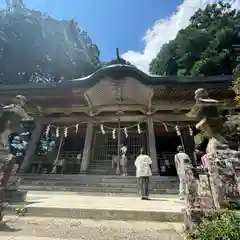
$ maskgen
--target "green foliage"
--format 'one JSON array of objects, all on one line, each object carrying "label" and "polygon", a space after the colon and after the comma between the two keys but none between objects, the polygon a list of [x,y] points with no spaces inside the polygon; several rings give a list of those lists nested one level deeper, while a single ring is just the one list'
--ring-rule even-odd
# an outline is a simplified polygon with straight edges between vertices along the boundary
[{"label": "green foliage", "polygon": [[234,46],[240,42],[239,30],[240,16],[240,11],[232,9],[230,4],[220,2],[215,4],[207,5],[205,9],[200,9],[194,14],[190,20],[190,25],[186,28],[182,30],[177,34],[176,38],[163,46],[160,51],[150,64],[150,68],[149,69],[152,74],[162,75],[195,76],[226,75],[230,75],[235,71],[239,70],[236,51],[234,50]]},{"label": "green foliage", "polygon": [[208,217],[204,218],[201,224],[200,225],[198,232],[199,238],[197,239],[202,240],[239,240],[240,238],[240,217],[235,214],[236,213],[230,212],[220,213],[216,213]]},{"label": "green foliage", "polygon": [[27,214],[27,209],[23,206],[15,208],[15,210],[14,210],[17,216],[25,216],[26,212]]},{"label": "green foliage", "polygon": [[196,148],[200,148],[201,144],[206,140],[208,140],[207,134],[205,132],[202,132],[198,133],[196,136],[195,134],[194,140],[196,147]]},{"label": "green foliage", "polygon": [[238,211],[240,210],[240,200],[231,200],[230,202],[229,200],[228,208],[229,210],[233,210]]},{"label": "green foliage", "polygon": [[57,82],[77,78],[88,75],[95,71],[98,67],[99,63],[99,50],[95,44],[94,45],[86,32],[82,31],[74,20],[66,21],[58,21],[40,12],[23,8],[23,9],[12,11],[0,11],[0,83],[15,84],[38,82]]}]

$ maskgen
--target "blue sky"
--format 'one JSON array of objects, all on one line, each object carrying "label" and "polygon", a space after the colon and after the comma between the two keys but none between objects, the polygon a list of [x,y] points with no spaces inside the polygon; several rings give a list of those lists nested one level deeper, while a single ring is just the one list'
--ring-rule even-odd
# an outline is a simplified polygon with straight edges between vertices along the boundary
[{"label": "blue sky", "polygon": [[[81,28],[88,33],[94,43],[98,44],[101,54],[101,59],[107,61],[114,59],[116,56],[116,48],[119,47],[122,57],[136,66],[143,71],[148,73],[149,68],[149,64],[161,49],[162,45],[175,38],[179,30],[185,28],[189,23],[190,17],[200,8],[204,8],[207,4],[216,2],[218,0],[23,0],[28,8],[33,8],[47,13],[52,17],[61,20],[76,19],[79,23]],[[240,9],[240,0],[225,0],[231,1],[234,8]],[[1,8],[5,0],[0,0],[0,6]]]},{"label": "blue sky", "polygon": [[106,60],[110,60],[115,57],[116,47],[119,47],[121,53],[127,52],[128,50],[139,51],[143,51],[144,47],[144,42],[142,39],[147,29],[151,27],[157,20],[165,18],[175,12],[178,5],[183,1],[179,0],[98,0],[25,0],[26,7],[37,9],[41,11],[46,12],[53,17],[59,19],[69,19],[73,18],[77,20],[82,28],[86,31],[92,39],[98,46],[101,52],[101,59]]}]

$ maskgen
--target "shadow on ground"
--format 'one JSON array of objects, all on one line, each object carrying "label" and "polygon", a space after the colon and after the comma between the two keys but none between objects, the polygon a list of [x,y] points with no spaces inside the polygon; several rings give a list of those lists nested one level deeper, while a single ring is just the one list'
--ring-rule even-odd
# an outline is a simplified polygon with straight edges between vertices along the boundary
[{"label": "shadow on ground", "polygon": [[0,222],[0,232],[18,232],[22,230],[23,229],[17,228],[15,228],[12,226],[11,225],[8,221],[2,221],[4,222]]}]

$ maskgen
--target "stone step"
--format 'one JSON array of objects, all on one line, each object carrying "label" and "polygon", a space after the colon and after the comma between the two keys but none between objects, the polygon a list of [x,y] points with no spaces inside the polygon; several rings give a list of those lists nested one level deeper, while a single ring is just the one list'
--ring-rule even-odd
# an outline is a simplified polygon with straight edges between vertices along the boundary
[{"label": "stone step", "polygon": [[[93,166],[89,166],[88,169],[88,170],[92,169],[90,170],[96,170],[101,169],[107,171],[111,170],[116,171],[116,168],[112,168],[112,166],[96,166],[98,167]],[[127,168],[128,171],[132,171],[135,172],[137,171],[133,168]]]},{"label": "stone step", "polygon": [[[87,171],[88,174],[95,175],[111,175],[116,174],[116,169],[109,169],[103,168],[93,169],[89,168]],[[128,172],[127,170],[128,175],[133,176],[135,176],[136,172],[135,174],[135,171],[128,170]]]},{"label": "stone step", "polygon": [[[183,222],[184,218],[183,212],[151,211],[141,210],[137,210],[133,211],[130,209],[123,210],[105,209],[94,209],[76,208],[72,209],[70,205],[68,208],[54,207],[36,207],[26,206],[27,213],[24,215],[27,217],[31,216],[34,217],[45,217],[73,219],[87,219],[102,220],[106,220],[139,221],[146,221],[171,222]],[[7,208],[7,214],[11,214],[18,206],[22,207],[22,205],[9,205]]]},{"label": "stone step", "polygon": [[[108,166],[112,166],[112,162],[91,162],[89,166],[92,166],[90,165],[95,166],[99,166],[103,165]],[[133,164],[134,163],[129,163],[128,165],[127,163],[127,166],[132,167],[136,168],[135,167]],[[115,165],[116,167],[116,164]]]},{"label": "stone step", "polygon": [[[116,168],[112,169],[110,166],[109,168],[105,167],[93,168],[89,167],[87,171],[105,171],[105,173],[112,172],[114,172],[115,173],[117,169]],[[134,176],[136,172],[135,169],[131,169],[127,168],[127,172],[130,172],[134,173]],[[122,170],[121,167],[120,170]]]},{"label": "stone step", "polygon": [[[113,166],[100,166],[94,167],[96,166],[89,166],[88,169],[96,170],[101,169],[110,171],[108,170],[111,170],[116,171],[116,167],[114,168],[111,167]],[[127,168],[128,170],[133,171],[135,172],[135,168]]]},{"label": "stone step", "polygon": [[[88,172],[91,171],[97,171],[95,172],[100,171],[102,172],[105,171],[105,173],[112,172],[114,172],[115,174],[116,170],[117,169],[107,168],[103,167],[105,168],[98,168],[96,169],[92,168],[88,168],[87,172],[88,170]],[[137,172],[133,169],[127,169],[127,172],[131,172],[135,174]]]},{"label": "stone step", "polygon": [[[100,163],[98,164],[104,163],[108,163],[112,164],[112,160],[108,159],[105,159],[101,160],[93,160],[89,163]],[[135,165],[134,164],[135,160],[128,160],[127,164]]]},{"label": "stone step", "polygon": [[[52,174],[46,175],[48,174],[19,174],[20,178],[23,180],[33,181],[37,180],[42,181],[60,181],[67,182],[88,183],[93,183],[98,182],[96,183],[102,182],[106,183],[110,182],[125,183],[136,183],[136,180],[137,181],[135,176],[131,176],[111,175],[105,175],[107,176],[99,175],[70,175]],[[178,185],[179,180],[175,177],[154,176],[153,175],[150,179],[150,183],[161,184],[161,183],[166,184],[176,184]]]},{"label": "stone step", "polygon": [[[112,161],[106,160],[103,160],[99,161],[93,161],[89,164],[99,164],[99,165],[103,164],[107,164],[112,165]],[[127,165],[130,165],[134,166],[134,162],[130,162],[128,161]]]},{"label": "stone step", "polygon": [[34,191],[38,190],[45,191],[61,191],[80,192],[90,192],[117,193],[137,193],[137,189],[135,188],[125,188],[107,187],[102,187],[96,186],[98,187],[90,186],[61,186],[63,185],[59,186],[38,185],[34,185],[30,184],[32,185],[20,185],[20,190],[29,191]]},{"label": "stone step", "polygon": [[[134,192],[127,192],[129,193],[123,192],[103,192],[83,191],[74,191],[77,189],[70,189],[66,191],[64,188],[56,187],[55,189],[47,188],[48,189],[42,188],[34,188],[34,186],[29,186],[25,185],[20,187],[21,190],[19,191],[24,192],[32,192],[32,191],[41,193],[42,192],[49,192],[49,194],[52,194],[53,192],[62,193],[74,193],[80,196],[82,195],[85,196],[108,196],[127,197],[134,197],[138,196],[138,193]],[[161,189],[157,191],[150,191],[150,196],[160,196],[165,197],[165,196],[169,197],[170,196],[174,196],[174,197],[178,196],[178,193],[175,189],[174,191],[172,190],[166,191],[165,189]]]},{"label": "stone step", "polygon": [[[137,195],[137,189],[135,188],[123,188],[109,187],[105,187],[79,186],[80,187],[74,186],[49,186],[41,185],[43,186],[35,185],[20,185],[20,186],[19,190],[24,191],[53,191],[64,192],[91,193],[110,193],[108,194],[115,193],[132,194]],[[154,190],[150,190],[150,194],[177,194],[177,189],[152,189]]]},{"label": "stone step", "polygon": [[131,188],[135,188],[136,190],[137,183],[101,183],[85,183],[71,182],[49,181],[41,180],[33,181],[23,180],[22,182],[21,180],[21,185],[32,185],[55,186],[70,186],[68,185],[75,186],[81,186],[104,187],[115,187],[124,188],[128,187]]},{"label": "stone step", "polygon": [[[123,184],[125,183],[82,183],[64,182],[44,181],[26,181],[26,180],[21,182],[21,185],[42,186],[54,186],[69,187],[67,186],[76,187],[99,187],[99,188],[103,187],[107,188],[111,187],[116,188],[131,188],[136,189],[137,187],[137,183]],[[150,184],[149,189],[173,189],[178,189],[178,185],[156,184],[152,183],[154,184]]]},{"label": "stone step", "polygon": [[[104,179],[126,179],[136,179],[136,177],[132,176],[123,176],[114,174],[114,175],[103,176],[101,175],[90,176],[86,174],[37,174],[25,173],[23,174],[17,174],[21,177],[30,178],[44,178],[48,179],[50,178],[55,179],[59,178],[64,179]],[[150,178],[165,180],[170,179],[170,180],[172,179],[176,180],[176,177],[168,177],[154,176]]]},{"label": "stone step", "polygon": [[[109,175],[107,176],[111,175],[116,174],[116,170],[114,170],[110,169],[112,170],[100,169],[97,170],[89,169],[87,171],[88,174],[95,175]],[[127,174],[130,176],[135,176],[135,172],[127,171]]]},{"label": "stone step", "polygon": [[[30,191],[28,190],[35,191],[40,191],[38,190],[45,191],[67,191],[80,193],[83,192],[106,193],[126,193],[124,194],[132,193],[136,194],[137,192],[137,188],[115,187],[111,186],[107,187],[93,186],[75,186],[65,185],[67,186],[61,185],[29,185],[25,184],[20,186],[20,190],[25,191]],[[154,189],[156,188],[150,188],[149,190],[151,194],[178,194],[178,189],[160,188]]]},{"label": "stone step", "polygon": [[[89,167],[96,166],[111,166],[112,168],[112,163],[102,162],[104,163],[90,163]],[[134,168],[135,168],[135,166],[130,164],[128,165],[127,166],[127,167]],[[116,167],[116,164],[115,165]]]},{"label": "stone step", "polygon": [[[25,184],[29,183],[36,184],[50,184],[66,185],[64,184],[70,185],[74,185],[78,186],[82,185],[91,186],[120,186],[124,187],[129,186],[136,186],[137,184],[137,180],[135,179],[131,181],[120,181],[104,179],[100,181],[78,181],[76,180],[66,181],[62,179],[54,180],[56,179],[47,179],[49,180],[41,179],[23,179],[25,178],[21,179],[21,184]],[[176,182],[160,182],[150,181],[150,186],[154,186],[156,188],[162,187],[171,188],[177,188],[179,184],[176,180]]]},{"label": "stone step", "polygon": [[[103,159],[105,160],[97,160],[99,161],[94,160],[91,162],[88,168],[88,174],[95,175],[95,174],[104,175],[111,175],[116,173],[116,164],[113,170],[112,165],[112,161],[108,159],[109,160]],[[134,162],[132,161],[128,161],[127,170],[128,168],[128,174],[131,175],[135,175],[135,169]]]},{"label": "stone step", "polygon": [[[20,185],[19,191],[43,191],[70,192],[75,192],[79,194],[85,193],[84,194],[88,193],[91,195],[101,195],[105,194],[110,195],[117,193],[122,194],[127,197],[130,193],[130,195],[137,196],[137,189],[129,188],[110,188],[88,187],[79,187],[69,186],[65,187],[61,186],[45,186],[25,185]],[[154,190],[150,190],[150,194],[159,194],[163,195],[168,194],[176,194],[178,193],[177,189],[152,189]]]},{"label": "stone step", "polygon": [[[112,165],[110,164],[100,164],[102,165],[95,164],[97,165],[93,164],[91,164],[90,163],[89,168],[96,168],[103,167],[101,168],[105,167],[109,169],[112,168]],[[135,169],[135,167],[131,166],[127,166],[127,168],[131,169]],[[116,164],[114,167],[115,168],[116,168]]]},{"label": "stone step", "polygon": [[[61,183],[78,184],[76,185],[83,184],[97,184],[101,183],[106,184],[123,184],[121,185],[136,184],[137,182],[137,180],[136,179],[128,181],[120,180],[119,181],[114,179],[113,180],[107,179],[98,180],[98,181],[93,179],[88,181],[88,180],[79,181],[77,180],[73,180],[55,179],[44,179],[38,178],[40,179],[34,179],[22,178],[21,181],[21,183],[26,182],[50,182]],[[158,182],[160,183],[152,182],[150,184],[154,183],[159,184],[166,184],[163,182]],[[167,184],[169,183],[167,182],[166,182]]]},{"label": "stone step", "polygon": [[[98,169],[103,170],[105,170],[107,172],[108,171],[112,171],[116,172],[116,168],[113,168],[109,166],[109,167],[104,166],[96,167],[92,167],[92,166],[87,169],[89,170],[100,170]],[[127,170],[134,171],[134,169],[133,169],[129,169]]]},{"label": "stone step", "polygon": [[[18,176],[23,177],[36,177],[59,178],[69,179],[78,178],[93,178],[93,177],[94,176],[89,176],[86,174],[43,174],[25,173],[19,173]],[[152,179],[158,179],[163,181],[168,180],[174,180],[179,179],[175,176],[162,176],[158,175],[160,176],[151,176]],[[105,177],[104,178],[134,178],[136,177],[132,177],[126,176],[128,177],[116,175],[112,175],[112,176]],[[103,177],[102,175],[96,175],[94,178],[103,178]]]},{"label": "stone step", "polygon": [[[21,179],[21,184],[42,184],[61,185],[65,184],[69,185],[73,185],[80,186],[78,185],[98,186],[102,185],[103,186],[124,186],[122,187],[129,186],[136,186],[137,184],[137,180],[135,179],[131,181],[125,181],[107,180],[107,179],[99,181],[79,181],[75,180],[67,181],[60,179],[56,180],[52,179]],[[153,188],[159,188],[163,187],[168,188],[178,188],[179,184],[176,180],[176,182],[160,182],[150,181],[150,187],[153,186],[155,187]]]}]

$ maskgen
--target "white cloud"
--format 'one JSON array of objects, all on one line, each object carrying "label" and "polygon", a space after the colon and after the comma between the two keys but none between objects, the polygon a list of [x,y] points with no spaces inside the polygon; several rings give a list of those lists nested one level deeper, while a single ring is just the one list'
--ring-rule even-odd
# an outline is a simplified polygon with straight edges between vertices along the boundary
[{"label": "white cloud", "polygon": [[233,7],[237,9],[240,9],[240,0],[233,1],[234,3],[233,2]]},{"label": "white cloud", "polygon": [[[173,15],[166,19],[162,19],[156,22],[152,27],[152,28],[147,30],[143,39],[145,46],[143,52],[135,52],[130,50],[122,55],[123,58],[135,65],[144,72],[148,72],[149,64],[153,58],[155,58],[162,46],[164,44],[175,38],[179,30],[183,29],[189,24],[189,20],[196,10],[200,8],[204,8],[207,4],[216,2],[216,0],[184,0],[182,4],[178,8],[178,9]],[[240,0],[227,0],[233,2],[233,6],[240,9]]]}]

